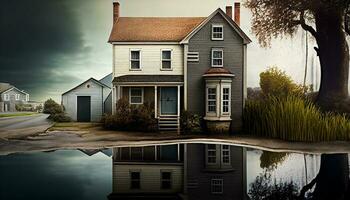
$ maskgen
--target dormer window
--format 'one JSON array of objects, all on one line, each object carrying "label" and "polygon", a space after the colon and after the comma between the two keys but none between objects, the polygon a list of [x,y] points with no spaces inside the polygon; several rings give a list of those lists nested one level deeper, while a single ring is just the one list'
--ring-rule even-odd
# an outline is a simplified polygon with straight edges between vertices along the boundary
[{"label": "dormer window", "polygon": [[222,40],[224,39],[223,36],[224,38],[223,33],[223,25],[212,25],[212,40]]},{"label": "dormer window", "polygon": [[141,50],[130,50],[130,70],[141,70]]},{"label": "dormer window", "polygon": [[212,67],[223,67],[223,49],[215,48],[213,48],[212,51]]}]

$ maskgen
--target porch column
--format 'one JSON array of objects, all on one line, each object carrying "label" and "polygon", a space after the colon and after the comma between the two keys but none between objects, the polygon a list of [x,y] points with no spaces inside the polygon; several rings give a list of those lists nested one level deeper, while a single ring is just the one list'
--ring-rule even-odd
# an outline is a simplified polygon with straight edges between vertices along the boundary
[{"label": "porch column", "polygon": [[157,94],[157,86],[154,86],[154,106],[155,114],[155,118],[157,118],[157,111],[158,113],[157,109],[158,105]]},{"label": "porch column", "polygon": [[180,85],[178,85],[177,88],[178,91],[176,92],[178,92],[177,97],[177,116],[180,116]]},{"label": "porch column", "polygon": [[116,113],[115,108],[116,110],[116,99],[117,95],[116,88],[117,87],[113,86],[112,91],[112,114],[115,114]]}]

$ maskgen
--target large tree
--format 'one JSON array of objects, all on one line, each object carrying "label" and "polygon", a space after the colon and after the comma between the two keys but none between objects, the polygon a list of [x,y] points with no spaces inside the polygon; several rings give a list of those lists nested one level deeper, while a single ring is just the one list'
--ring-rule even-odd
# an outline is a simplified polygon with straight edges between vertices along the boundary
[{"label": "large tree", "polygon": [[345,100],[348,96],[349,53],[349,50],[345,35],[350,34],[349,27],[349,18],[350,8],[349,4],[350,0],[248,0],[245,4],[253,13],[252,26],[252,30],[258,38],[259,42],[262,46],[269,46],[272,38],[288,35],[291,36],[296,33],[297,29],[300,27],[309,32],[315,39],[317,43],[316,51],[319,58],[321,69],[321,83],[317,102],[323,109],[328,110],[336,109],[338,103]]}]

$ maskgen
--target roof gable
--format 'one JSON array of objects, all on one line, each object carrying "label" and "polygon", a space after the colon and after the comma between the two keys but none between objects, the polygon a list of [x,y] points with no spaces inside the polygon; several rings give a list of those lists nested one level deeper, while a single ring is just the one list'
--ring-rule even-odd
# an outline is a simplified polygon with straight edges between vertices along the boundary
[{"label": "roof gable", "polygon": [[190,42],[188,41],[206,25],[206,24],[210,22],[212,18],[218,14],[222,16],[228,23],[237,34],[243,39],[243,43],[246,44],[250,43],[252,41],[234,21],[233,19],[228,16],[219,8],[215,11],[209,16],[204,20],[194,29],[179,43],[184,44],[186,44]]},{"label": "roof gable", "polygon": [[88,82],[91,81],[97,84],[102,87],[105,87],[110,88],[110,86],[108,86],[93,78],[91,78],[87,80],[75,87],[63,93],[62,96],[78,88]]},{"label": "roof gable", "polygon": [[10,88],[9,86],[8,88],[1,91],[0,90],[0,94],[5,93],[10,91],[15,90],[19,93],[21,93],[25,95],[29,95],[29,94],[21,90],[20,90],[17,88],[11,85],[10,84]]}]

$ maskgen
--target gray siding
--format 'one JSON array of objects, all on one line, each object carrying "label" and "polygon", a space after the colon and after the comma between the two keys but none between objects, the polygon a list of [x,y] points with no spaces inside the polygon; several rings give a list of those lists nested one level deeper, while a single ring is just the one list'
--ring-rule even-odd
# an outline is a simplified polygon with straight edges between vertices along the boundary
[{"label": "gray siding", "polygon": [[[0,96],[0,101],[4,102],[1,105],[2,109],[0,109],[0,112],[6,111],[5,106],[7,109],[7,111],[12,112],[16,111],[15,106],[17,104],[25,104],[27,103],[26,98],[26,94],[23,93],[19,91],[15,88],[12,88],[14,89],[2,93]],[[10,98],[10,100],[6,101],[5,100],[4,96],[6,95],[4,94],[8,94]],[[15,95],[18,94],[20,95],[19,100],[16,100]]]},{"label": "gray siding", "polygon": [[[235,76],[232,81],[231,113],[232,123],[232,130],[240,130],[242,125],[243,95],[243,62],[244,58],[243,53],[243,40],[230,26],[219,13],[211,19],[200,31],[191,38],[188,46],[190,51],[199,52],[199,63],[188,62],[188,74],[187,78],[188,84],[188,110],[203,116],[205,115],[205,82],[202,76],[211,66],[211,49],[216,47],[223,48],[224,52],[224,67],[232,72]],[[211,28],[212,24],[222,24],[224,28],[224,41],[211,41]]]},{"label": "gray siding", "polygon": [[[245,181],[245,159],[244,152],[246,150],[241,147],[230,146],[231,154],[231,160],[232,170],[223,171],[219,168],[217,171],[213,170],[206,170],[205,153],[205,144],[187,144],[187,180],[188,186],[187,190],[189,199],[211,199],[226,200],[231,199],[240,200],[244,199]],[[218,178],[223,179],[223,194],[211,194],[211,178]]]}]

